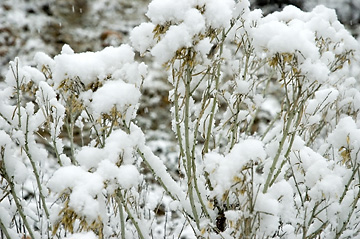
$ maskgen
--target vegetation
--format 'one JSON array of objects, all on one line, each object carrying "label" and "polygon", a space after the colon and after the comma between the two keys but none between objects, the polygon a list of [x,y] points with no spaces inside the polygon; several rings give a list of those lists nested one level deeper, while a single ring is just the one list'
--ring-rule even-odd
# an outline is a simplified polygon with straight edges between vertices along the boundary
[{"label": "vegetation", "polygon": [[143,84],[152,68],[135,61],[133,49],[125,44],[117,48],[109,47],[99,52],[75,53],[66,44],[60,54],[52,58],[40,52],[35,57],[38,67],[22,66],[18,58],[11,62],[5,86],[0,93],[0,172],[1,176],[0,213],[1,236],[8,238],[79,238],[84,235],[88,238],[289,238],[352,238],[359,235],[360,162],[359,109],[360,93],[358,89],[358,44],[337,20],[334,11],[319,6],[307,14],[294,7],[287,7],[282,11],[263,17],[258,10],[250,11],[248,1],[189,1],[155,0],[149,5],[148,16],[150,21],[135,28],[131,35],[132,47],[143,55],[149,55],[167,71],[170,89],[172,128],[177,141],[178,159],[178,174],[174,176],[169,173],[165,163],[146,145],[144,132],[136,125],[136,114]]}]

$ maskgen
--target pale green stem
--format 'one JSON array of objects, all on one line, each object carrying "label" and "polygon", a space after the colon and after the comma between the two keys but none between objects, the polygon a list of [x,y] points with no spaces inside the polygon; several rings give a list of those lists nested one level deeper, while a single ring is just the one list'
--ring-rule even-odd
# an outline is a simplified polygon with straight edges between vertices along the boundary
[{"label": "pale green stem", "polygon": [[[289,146],[284,156],[285,158],[281,165],[278,169],[274,177],[271,181],[269,186],[270,186],[275,182],[276,178],[280,175],[282,167],[285,165],[286,160],[289,156],[291,152],[291,149],[295,139],[296,133],[295,129],[294,128],[294,132],[292,132],[290,140]],[[300,124],[301,116],[301,112],[297,113],[297,119],[296,126],[298,126]],[[293,110],[292,112],[294,112]]]},{"label": "pale green stem", "polygon": [[124,207],[126,212],[127,212],[128,216],[134,225],[138,233],[138,235],[140,239],[144,239],[144,237],[140,228],[139,225],[138,221],[135,219],[127,205],[122,194],[120,188],[117,192],[117,194],[121,202],[121,203]]},{"label": "pale green stem", "polygon": [[5,226],[2,222],[0,218],[0,228],[1,230],[4,234],[7,239],[12,239],[8,232],[6,227]]},{"label": "pale green stem", "polygon": [[108,138],[111,134],[113,131],[113,129],[117,122],[118,118],[117,114],[117,110],[115,106],[114,105],[115,109],[114,108],[115,113],[114,117],[111,121],[111,124],[109,130],[106,135],[106,138]]},{"label": "pale green stem", "polygon": [[191,156],[190,139],[189,134],[190,130],[189,126],[190,114],[190,94],[191,70],[189,65],[186,72],[185,91],[185,110],[184,108],[185,113],[184,118],[185,144],[185,151],[187,166],[188,188],[189,197],[190,203],[196,224],[198,229],[200,228],[199,219],[194,199],[193,190],[192,179],[197,175],[193,174],[192,173],[193,165],[193,160]]},{"label": "pale green stem", "polygon": [[20,87],[19,72],[19,68],[18,70],[19,64],[17,59],[16,61],[16,71],[11,64],[11,69],[16,82],[16,94],[17,106],[18,124],[18,128],[21,128],[21,109],[20,92]]},{"label": "pale green stem", "polygon": [[294,117],[294,112],[289,112],[289,116],[287,120],[286,126],[283,130],[283,134],[277,152],[275,156],[266,180],[263,191],[264,195],[266,193],[270,185],[270,182],[274,173],[276,166],[277,163],[279,159],[283,148],[290,128]]},{"label": "pale green stem", "polygon": [[[219,85],[219,81],[221,72],[221,60],[220,58],[217,67],[216,72],[213,73],[213,77],[215,78],[215,90],[214,99],[209,117],[209,121],[208,128],[204,144],[203,151],[204,154],[208,152],[209,150],[209,143],[212,131],[212,126],[215,114],[215,110],[217,102],[217,93]],[[223,47],[223,43],[218,43],[220,44],[219,48],[220,46],[219,52],[220,50],[220,56],[222,55]]]},{"label": "pale green stem", "polygon": [[[288,83],[286,83],[286,79],[284,78],[286,102],[288,110],[288,114],[287,112],[288,117],[286,120],[284,117],[284,122],[286,122],[286,126],[283,129],[283,133],[282,138],[280,142],[279,147],[276,154],[272,164],[264,186],[263,193],[266,193],[268,189],[272,184],[275,180],[272,180],[273,175],[278,161],[279,159],[285,143],[286,139],[288,136],[291,125],[294,118],[298,109],[298,101],[300,96],[301,98],[301,88],[299,88],[299,91],[297,97],[294,101],[291,108],[291,102],[289,98],[289,95],[287,87],[292,78],[290,79]],[[296,119],[299,123],[300,118]],[[298,115],[299,118],[302,115]],[[289,150],[288,148],[288,152],[290,152]]]},{"label": "pale green stem", "polygon": [[28,130],[29,116],[27,116],[26,124],[25,141],[25,152],[28,157],[30,162],[32,166],[33,172],[35,176],[37,184],[39,191],[39,193],[43,207],[45,212],[46,218],[49,218],[49,212],[46,204],[45,197],[43,194],[43,191],[42,186],[40,180],[39,174],[35,163],[30,152],[29,146],[28,143]]},{"label": "pale green stem", "polygon": [[120,197],[116,197],[116,202],[118,203],[120,218],[121,235],[121,239],[125,239],[125,222],[123,208],[122,204],[119,198]]},{"label": "pale green stem", "polygon": [[55,138],[52,139],[53,145],[54,146],[52,146],[55,152],[56,157],[60,166],[64,166],[63,165],[61,161],[59,153],[57,149],[57,145],[55,139]]},{"label": "pale green stem", "polygon": [[[35,239],[35,237],[31,227],[30,226],[24,213],[23,208],[19,199],[16,193],[14,184],[10,179],[10,178],[7,173],[5,168],[7,167],[5,166],[4,165],[3,175],[5,179],[8,183],[10,187],[10,192],[15,202],[15,204],[20,215],[26,228],[27,229],[29,234],[32,239]],[[5,163],[4,159],[3,162]]]},{"label": "pale green stem", "polygon": [[[62,162],[61,161],[59,152],[58,152],[56,140],[57,139],[56,134],[57,136],[58,132],[55,132],[55,135],[51,136],[52,138],[53,146],[55,153],[56,157],[58,160],[59,165],[62,166],[63,166]],[[55,126],[54,126],[56,129],[59,123],[60,117],[57,117],[55,121]],[[56,107],[55,110],[57,111]]]},{"label": "pale green stem", "polygon": [[279,112],[270,123],[267,128],[263,134],[261,138],[261,141],[263,141],[270,130],[274,128],[273,127],[275,123],[276,122],[277,122],[281,115],[281,112]]},{"label": "pale green stem", "polygon": [[[196,192],[202,207],[203,211],[208,219],[209,218],[210,218],[208,211],[203,199],[202,198],[198,185],[196,175],[196,166],[194,160],[193,162],[193,171],[195,176],[194,177],[194,184]],[[205,103],[206,99],[204,99],[202,106],[202,111],[201,111],[194,129],[194,139],[196,139],[198,131],[199,126],[200,124],[200,120],[203,116],[204,111],[207,106]],[[195,149],[196,143],[194,143],[192,149],[192,158],[195,159]]]},{"label": "pale green stem", "polygon": [[[343,224],[342,228],[336,234],[336,238],[340,238],[341,235],[346,228],[346,227],[350,221],[351,217],[352,216],[354,212],[357,207],[357,204],[360,198],[360,189],[358,189],[358,192],[353,202],[352,203],[351,210],[346,220]],[[356,171],[358,174],[358,183],[360,180],[360,173],[359,166],[358,166]]]},{"label": "pale green stem", "polygon": [[307,229],[306,222],[305,218],[307,217],[307,211],[305,207],[305,211],[304,209],[305,213],[302,227],[303,231],[303,237],[301,238],[306,239]]},{"label": "pale green stem", "polygon": [[[178,198],[172,193],[171,192],[163,181],[161,177],[157,177],[157,180],[160,184],[170,197],[174,200],[178,200]],[[137,149],[137,152],[143,160],[147,166],[151,171],[154,176],[158,176],[154,169],[153,168],[146,159],[143,152],[139,149]]]},{"label": "pale green stem", "polygon": [[342,196],[340,198],[339,203],[341,204],[345,196],[349,189],[349,187],[352,181],[354,181],[355,177],[355,175],[358,171],[360,167],[360,164],[358,164],[355,169],[355,171],[354,169],[350,178],[349,176],[349,179],[344,188],[344,190]]},{"label": "pale green stem", "polygon": [[[274,177],[271,181],[269,185],[270,186],[273,184],[280,173],[282,168],[285,163],[291,152],[292,146],[295,139],[296,134],[296,130],[298,127],[300,125],[303,113],[303,103],[304,105],[303,101],[298,108],[298,103],[301,96],[302,96],[302,92],[301,87],[298,87],[298,93],[294,103],[292,109],[289,109],[292,116],[291,119],[287,119],[291,122],[294,118],[296,114],[297,116],[295,123],[295,126],[292,133],[291,134],[290,142],[287,150],[284,156],[285,158]],[[286,130],[286,135],[288,135],[289,131],[289,127]],[[289,101],[287,105],[290,105]]]},{"label": "pale green stem", "polygon": [[[68,119],[66,122],[66,126],[69,137],[70,143],[70,147],[71,153],[70,158],[73,165],[75,165],[77,164],[74,157],[75,153],[74,146],[74,136],[73,134],[74,130],[74,126],[73,109],[72,102],[70,102],[68,108],[69,106],[68,113],[69,111]],[[72,101],[72,99],[69,100]]]},{"label": "pale green stem", "polygon": [[[173,200],[179,200],[179,198],[172,193],[171,192],[166,185],[163,180],[161,176],[157,174],[152,166],[148,161],[145,156],[143,151],[141,151],[138,147],[136,150],[137,152],[140,156],[147,166],[151,171],[154,176],[157,176],[157,180],[163,188]],[[128,134],[130,133],[130,127],[125,124],[124,124],[127,135]]]},{"label": "pale green stem", "polygon": [[102,148],[105,146],[105,142],[102,142],[99,132],[96,127],[96,123],[93,117],[88,111],[85,107],[85,111],[92,125],[93,130],[94,129],[96,136],[98,139],[99,143]]},{"label": "pale green stem", "polygon": [[180,80],[177,80],[174,93],[174,105],[175,113],[174,111],[175,117],[175,121],[176,133],[179,145],[180,153],[180,157],[183,161],[183,164],[186,174],[188,173],[186,164],[185,155],[183,144],[183,141],[181,131],[180,122],[181,124],[179,113],[179,101],[178,88]]}]

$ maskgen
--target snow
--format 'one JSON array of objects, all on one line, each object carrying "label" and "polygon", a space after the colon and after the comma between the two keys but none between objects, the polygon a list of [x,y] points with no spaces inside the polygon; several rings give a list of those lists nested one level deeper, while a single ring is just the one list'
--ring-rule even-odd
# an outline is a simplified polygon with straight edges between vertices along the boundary
[{"label": "snow", "polygon": [[0,145],[2,149],[3,147],[3,155],[2,162],[5,164],[6,168],[6,172],[10,177],[14,177],[15,182],[19,184],[23,184],[29,175],[29,172],[25,164],[21,161],[21,157],[19,157],[19,155],[12,154],[12,151],[14,146],[11,139],[8,134],[4,131],[0,129]]},{"label": "snow", "polygon": [[[70,199],[69,206],[78,213],[86,217],[87,221],[96,220],[99,216],[104,217],[104,206],[102,200],[102,192],[105,184],[107,185],[107,189],[112,195],[116,189],[120,188],[124,190],[128,190],[138,185],[141,181],[142,177],[136,167],[130,163],[134,162],[132,156],[132,149],[137,143],[142,141],[137,132],[129,135],[121,130],[117,130],[107,138],[105,148],[83,147],[76,155],[76,159],[81,166],[75,166],[71,165],[62,167],[55,172],[48,183],[48,187],[54,192],[63,193],[69,189]],[[124,159],[123,165],[117,166],[120,154]]]},{"label": "snow", "polygon": [[67,44],[66,44],[62,47],[61,54],[63,55],[67,54],[68,55],[73,55],[75,53],[73,49],[71,49],[71,47]]},{"label": "snow", "polygon": [[147,51],[146,50],[153,46],[156,42],[155,38],[153,36],[153,31],[155,27],[156,26],[152,23],[148,22],[146,23],[142,23],[131,31],[130,39],[135,50],[139,51],[142,55],[143,54]]},{"label": "snow", "polygon": [[52,177],[48,183],[49,188],[53,191],[58,193],[62,193],[66,192],[65,190],[71,189],[70,197],[69,206],[82,216],[85,216],[86,220],[90,222],[97,219],[99,215],[103,214],[101,207],[102,199],[101,191],[103,187],[103,179],[100,175],[96,174],[90,173],[79,167],[73,166],[66,166],[57,170]]},{"label": "snow", "polygon": [[[342,147],[349,147],[357,149],[359,149],[360,138],[359,133],[360,131],[358,127],[354,121],[351,117],[345,117],[341,119],[340,120],[333,132],[330,133],[327,139],[328,142],[332,144],[335,148],[339,149]],[[352,142],[351,144],[350,146],[350,142]]]},{"label": "snow", "polygon": [[87,170],[89,170],[92,168],[97,168],[98,164],[103,160],[103,151],[102,149],[86,146],[85,147],[78,151],[76,155],[76,161],[83,167]]},{"label": "snow", "polygon": [[[157,61],[164,64],[174,57],[177,50],[188,47],[193,46],[193,39],[197,40],[197,36],[205,33],[205,27],[221,28],[225,28],[229,27],[235,5],[234,1],[230,0],[222,1],[211,0],[204,2],[192,1],[188,0],[179,2],[179,1],[170,0],[162,1],[154,0],[149,5],[147,15],[152,23],[144,23],[134,29],[131,35],[131,40],[137,50],[143,53],[150,47],[152,48],[150,51]],[[156,24],[165,27],[170,26],[155,45],[154,38],[150,36],[150,32]],[[203,14],[196,7],[200,8],[203,5],[205,10]]]},{"label": "snow", "polygon": [[[56,94],[52,87],[49,86],[47,82],[43,81],[42,81],[40,82],[39,83],[39,87],[40,91],[37,92],[37,97],[40,101],[40,103],[45,104],[46,104],[46,102],[51,100],[52,99],[56,98]],[[61,113],[64,114],[64,112]]]},{"label": "snow", "polygon": [[[316,81],[322,83],[326,81],[330,74],[330,63],[334,58],[334,56],[345,52],[357,50],[359,46],[355,39],[350,35],[338,21],[334,10],[329,9],[323,6],[318,6],[308,13],[304,12],[293,6],[287,6],[280,12],[276,12],[265,17],[258,21],[258,26],[249,29],[251,36],[254,40],[254,46],[257,52],[266,52],[266,54],[272,56],[278,53],[288,53],[295,54],[299,63],[299,69],[311,82]],[[317,48],[323,44],[321,51]]]},{"label": "snow", "polygon": [[210,62],[207,56],[210,51],[210,50],[213,46],[213,44],[211,44],[211,39],[207,37],[199,41],[199,43],[194,47],[196,51],[200,53],[201,58],[204,62],[204,64],[210,64]]},{"label": "snow", "polygon": [[41,66],[48,66],[52,69],[53,69],[56,63],[55,62],[51,57],[46,54],[42,52],[37,52],[35,55],[34,59],[37,64]]},{"label": "snow", "polygon": [[138,185],[141,181],[142,179],[136,167],[132,165],[123,165],[119,167],[118,167],[113,163],[108,160],[104,160],[99,163],[98,168],[96,172],[97,173],[103,177],[104,181],[108,180],[113,181],[123,189],[127,190]]},{"label": "snow", "polygon": [[233,17],[236,18],[237,18],[242,15],[244,16],[244,18],[248,17],[248,15],[250,11],[250,4],[249,0],[241,0],[243,1],[238,1],[235,6],[235,8],[233,12]]},{"label": "snow", "polygon": [[11,216],[9,212],[9,209],[5,208],[4,205],[0,205],[0,219],[2,223],[6,225],[11,223]]},{"label": "snow", "polygon": [[326,89],[318,90],[315,94],[315,98],[319,103],[323,105],[327,105],[333,103],[337,98],[339,94],[338,90],[331,88]]},{"label": "snow", "polygon": [[167,22],[171,22],[178,23],[182,21],[185,14],[187,10],[189,10],[191,6],[191,2],[187,0],[183,1],[171,0],[153,0],[148,6],[148,10],[146,14],[149,18],[155,25],[159,24],[164,26]]},{"label": "snow", "polygon": [[318,114],[314,115],[313,115],[308,118],[308,124],[310,125],[314,125],[320,123],[321,119],[322,119],[320,115]]},{"label": "snow", "polygon": [[209,173],[209,178],[211,179],[214,190],[214,194],[219,195],[223,195],[235,182],[235,178],[240,176],[240,173],[243,169],[247,163],[254,162],[259,162],[264,161],[266,157],[266,153],[262,142],[254,139],[247,139],[235,145],[234,146],[230,153],[224,156],[214,152],[209,153],[205,155],[204,163],[205,171]]},{"label": "snow", "polygon": [[205,6],[205,11],[204,16],[206,17],[206,21],[209,26],[220,29],[223,28],[228,28],[230,25],[230,21],[232,17],[232,13],[235,6],[235,2],[231,0],[224,0],[220,1],[214,0],[207,0]]},{"label": "snow", "polygon": [[117,80],[111,81],[106,82],[103,86],[93,94],[93,100],[90,106],[93,111],[96,118],[105,113],[110,114],[113,107],[115,107],[120,112],[125,115],[128,107],[132,106],[136,106],[138,102],[141,95],[139,90],[132,84],[125,83],[121,80]]},{"label": "snow", "polygon": [[[274,184],[268,192],[269,194],[273,199],[277,199],[279,203],[277,206],[278,213],[274,215],[278,215],[282,218],[280,219],[291,222],[295,222],[296,218],[296,211],[293,206],[294,206],[294,200],[293,198],[294,190],[289,182],[285,180],[282,180]],[[264,208],[268,211],[269,209]]]},{"label": "snow", "polygon": [[281,53],[295,53],[296,51],[300,51],[306,59],[312,59],[317,58],[318,54],[318,50],[315,45],[315,37],[313,33],[309,30],[302,24],[296,20],[291,21],[287,24],[276,20],[270,20],[269,22],[267,17],[263,18],[264,23],[263,23],[257,28],[253,30],[252,35],[254,38],[254,44],[256,49],[260,52],[265,48],[270,54]]},{"label": "snow", "polygon": [[134,57],[134,53],[129,45],[122,45],[119,47],[108,47],[98,52],[88,52],[73,54],[71,50],[67,47],[63,50],[63,54],[58,55],[54,57],[55,67],[53,70],[53,78],[57,86],[66,78],[75,79],[79,77],[83,84],[86,86],[98,79],[104,79],[116,69],[120,68],[123,64],[133,62]]},{"label": "snow", "polygon": [[225,212],[225,216],[227,219],[227,220],[235,222],[241,217],[241,212],[239,211],[233,210],[229,210]]},{"label": "snow", "polygon": [[97,239],[97,236],[93,233],[95,232],[89,231],[91,232],[80,233],[76,233],[68,236],[63,239]]},{"label": "snow", "polygon": [[170,60],[175,54],[177,50],[182,48],[185,47],[191,47],[192,37],[188,31],[188,29],[186,25],[185,24],[181,24],[176,26],[171,26],[162,39],[152,48],[151,53],[155,58],[157,62],[164,63]]},{"label": "snow", "polygon": [[118,180],[121,187],[125,189],[129,189],[136,186],[141,182],[141,178],[140,174],[135,166],[131,165],[124,165],[119,168],[119,175],[121,175],[121,176]]},{"label": "snow", "polygon": [[340,176],[334,175],[330,173],[320,180],[319,181],[316,186],[312,188],[309,192],[309,195],[314,198],[320,198],[323,196],[327,198],[338,198],[340,197],[343,190],[345,184]]},{"label": "snow", "polygon": [[125,63],[122,68],[114,71],[113,75],[112,75],[114,79],[121,79],[127,83],[133,84],[137,87],[141,86],[143,82],[142,80],[146,77],[148,71],[147,69],[147,65],[144,63],[139,63],[136,62],[132,63]]},{"label": "snow", "polygon": [[38,84],[43,81],[45,81],[45,76],[41,73],[43,72],[41,72],[35,68],[27,66],[24,66],[22,69],[27,73],[28,77],[29,78],[37,84]]},{"label": "snow", "polygon": [[312,81],[316,81],[320,83],[322,83],[326,81],[327,80],[330,73],[330,71],[327,65],[324,63],[320,61],[311,61],[310,59],[306,59],[301,65],[301,69],[303,73],[307,75]]},{"label": "snow", "polygon": [[[61,154],[60,156],[60,160],[62,164],[62,165],[66,166],[70,166],[71,164],[71,159],[64,154]],[[62,150],[57,150],[60,152],[62,152]],[[57,145],[59,145],[58,142]]]},{"label": "snow", "polygon": [[269,98],[265,99],[261,106],[261,109],[269,113],[270,113],[271,116],[274,117],[281,111],[281,105],[280,107],[278,100],[273,97],[267,97]]},{"label": "snow", "polygon": [[[186,196],[181,188],[179,184],[177,184],[174,180],[169,174],[165,166],[159,157],[155,156],[148,146],[146,146],[143,141],[143,143],[138,144],[139,149],[146,160],[146,162],[150,167],[152,171],[154,171],[155,175],[160,179],[167,189],[169,193],[170,193],[172,198],[174,198],[178,199],[181,204],[182,207],[187,213],[192,214],[191,206],[190,205],[188,200],[186,200]],[[140,134],[141,130],[140,129],[134,126],[133,127],[132,131],[138,131]]]},{"label": "snow", "polygon": [[17,57],[15,60],[10,62],[9,65],[9,69],[6,75],[5,80],[6,85],[15,87],[17,84],[17,80],[18,82],[22,81],[23,82],[25,80],[24,84],[25,83],[27,83],[29,79],[27,72],[25,72],[21,70],[17,71],[17,69],[22,69],[22,67],[21,63]]},{"label": "snow", "polygon": [[[52,177],[48,184],[48,185],[52,190],[57,192],[61,192],[68,188],[73,188],[79,185],[83,185],[81,186],[84,190],[88,190],[90,194],[93,193],[93,195],[97,191],[102,188],[102,179],[98,176],[92,177],[92,174],[79,167],[71,165],[71,166],[63,167],[57,170]],[[79,189],[80,191],[80,186]]]},{"label": "snow", "polygon": [[269,234],[276,231],[278,226],[278,221],[279,219],[277,215],[278,215],[279,207],[279,203],[277,199],[271,197],[270,195],[266,194],[259,193],[257,196],[255,204],[255,210],[259,212],[260,214],[260,222],[262,225],[260,233],[264,233]]},{"label": "snow", "polygon": [[113,131],[111,135],[107,138],[105,142],[105,146],[104,150],[108,159],[114,163],[116,163],[119,159],[119,155],[121,155],[123,160],[125,164],[130,164],[134,163],[135,158],[134,160],[133,151],[134,149],[137,145],[138,144],[143,142],[143,137],[140,136],[142,135],[138,135],[136,131],[134,133],[133,131],[129,134],[125,133],[122,129],[118,129],[114,131]]},{"label": "snow", "polygon": [[239,80],[235,83],[237,83],[237,92],[240,94],[245,94],[249,92],[250,86],[249,82],[243,80]]}]

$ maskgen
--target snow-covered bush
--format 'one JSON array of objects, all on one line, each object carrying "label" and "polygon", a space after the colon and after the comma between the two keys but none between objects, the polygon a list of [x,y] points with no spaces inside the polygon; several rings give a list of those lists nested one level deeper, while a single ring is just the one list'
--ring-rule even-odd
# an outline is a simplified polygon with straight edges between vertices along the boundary
[{"label": "snow-covered bush", "polygon": [[[281,11],[263,17],[260,10],[249,11],[249,0],[229,0],[153,0],[149,5],[147,14],[149,21],[134,28],[130,36],[132,46],[109,47],[99,52],[74,53],[66,44],[60,54],[52,58],[40,52],[34,57],[38,67],[22,66],[18,59],[11,63],[4,87],[0,93],[1,175],[0,228],[7,238],[20,238],[27,235],[33,238],[147,238],[155,235],[163,237],[210,238],[352,238],[360,235],[359,221],[360,143],[358,72],[359,44],[337,20],[335,11],[320,6],[307,13],[290,6]],[[169,174],[165,165],[146,145],[145,136],[136,123],[142,84],[150,68],[134,60],[134,50],[149,56],[167,70],[170,89],[172,128],[177,140],[179,159],[179,176],[176,180]],[[166,216],[156,213],[162,203],[165,208]],[[168,221],[169,214],[174,216]]]}]

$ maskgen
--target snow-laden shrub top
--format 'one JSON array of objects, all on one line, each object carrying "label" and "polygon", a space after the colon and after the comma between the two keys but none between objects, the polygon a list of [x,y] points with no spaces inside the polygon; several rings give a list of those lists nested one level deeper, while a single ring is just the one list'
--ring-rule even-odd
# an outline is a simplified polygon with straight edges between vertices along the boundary
[{"label": "snow-laden shrub top", "polygon": [[[56,86],[60,85],[64,78],[72,78],[79,77],[84,86],[94,82],[97,78],[102,79],[106,78],[109,74],[113,74],[116,70],[120,70],[123,65],[134,61],[134,53],[129,45],[123,45],[117,48],[113,47],[108,47],[101,51],[97,52],[88,52],[75,54],[68,46],[64,46],[61,54],[54,57],[54,69],[52,69],[53,77]],[[48,63],[50,67],[50,62]]]},{"label": "snow-laden shrub top", "polygon": [[[208,28],[219,29],[229,27],[233,16],[233,11],[235,4],[233,0],[219,1],[204,1],[180,1],[170,0],[166,1],[158,0],[150,3],[147,14],[152,23],[144,23],[134,29],[131,36],[133,46],[142,53],[148,48],[154,46],[150,52],[160,63],[164,63],[172,58],[176,51],[184,47],[189,47],[193,45],[193,41],[201,40]],[[160,33],[166,31],[164,36],[157,35],[150,37],[150,31],[154,30]],[[158,36],[160,41],[154,45],[154,41]]]}]

